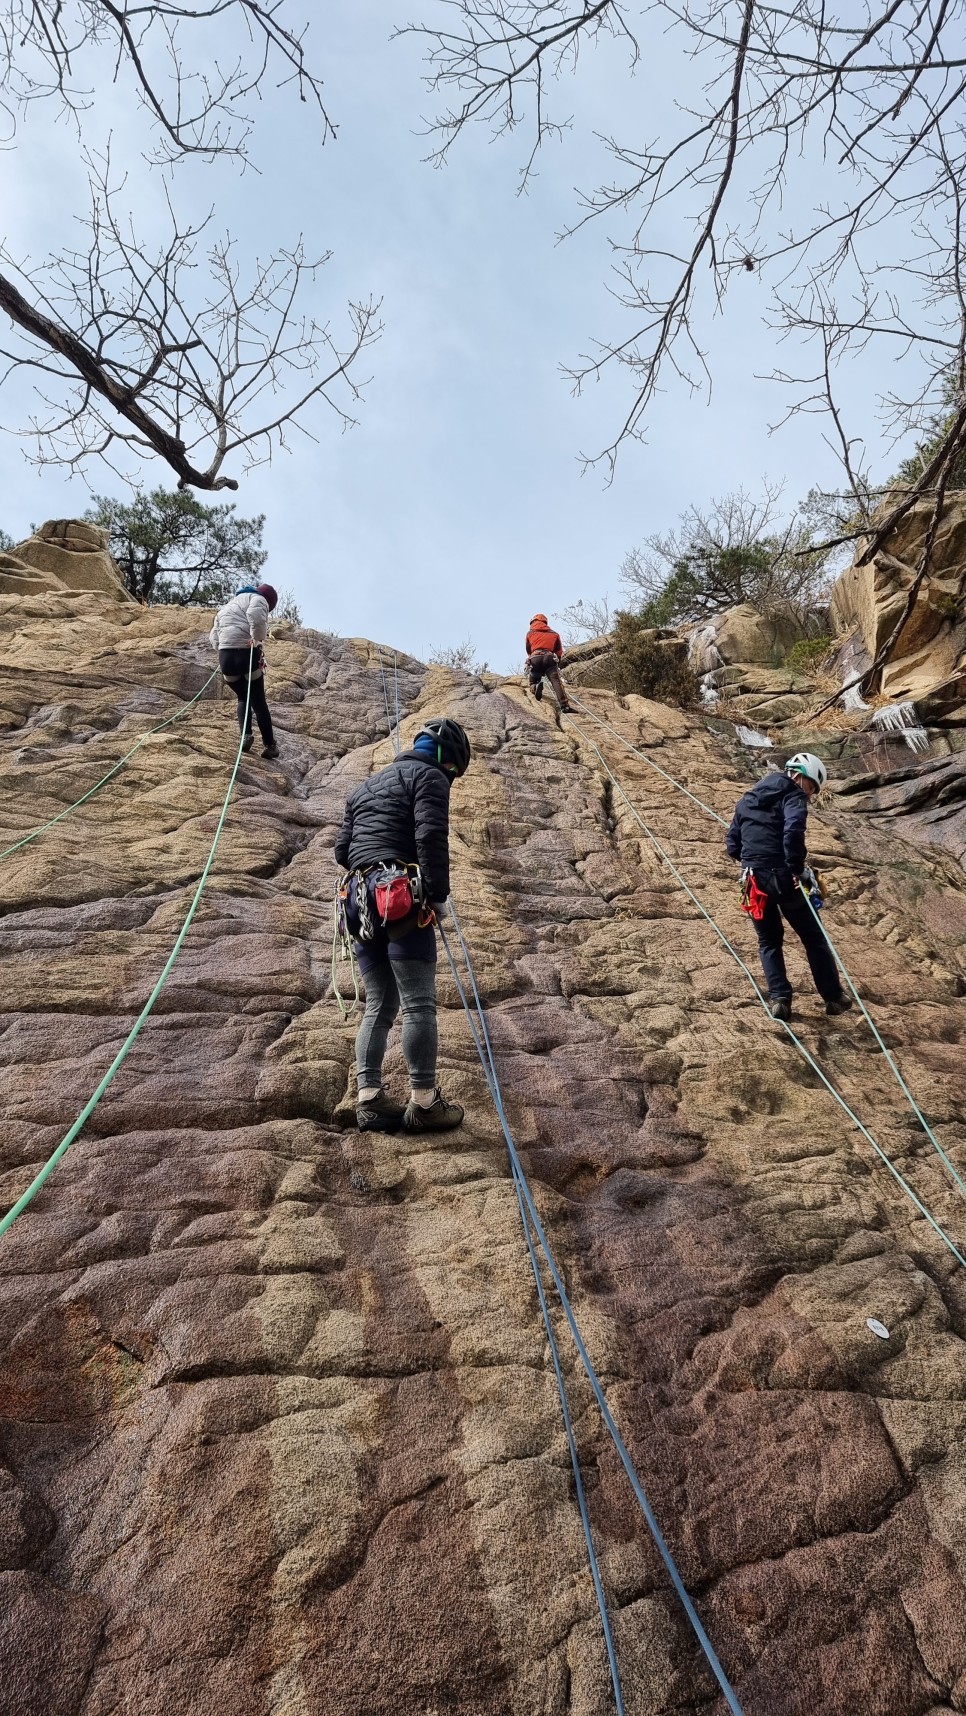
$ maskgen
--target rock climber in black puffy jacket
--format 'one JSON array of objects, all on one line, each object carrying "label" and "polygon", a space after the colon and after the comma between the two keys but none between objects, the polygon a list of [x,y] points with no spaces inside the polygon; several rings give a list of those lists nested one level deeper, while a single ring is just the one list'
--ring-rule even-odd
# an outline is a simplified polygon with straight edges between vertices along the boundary
[{"label": "rock climber in black puffy jacket", "polygon": [[[373,893],[382,867],[392,864],[419,867],[425,901],[440,915],[449,893],[449,797],[452,780],[466,772],[472,754],[469,739],[458,722],[443,719],[426,721],[411,748],[351,793],[335,848],[336,862],[350,874],[343,891],[348,929],[358,945],[359,966],[365,982],[365,1014],[356,1040],[357,1122],[360,1130],[443,1130],[461,1125],[464,1111],[459,1104],[446,1102],[437,1084],[436,941],[434,922],[417,907],[396,922],[382,922]],[[402,1006],[402,1047],[411,1079],[408,1104],[395,1104],[382,1088],[382,1069],[389,1031]]]},{"label": "rock climber in black puffy jacket", "polygon": [[788,1022],[791,1017],[792,992],[783,957],[784,919],[792,926],[803,945],[817,990],[826,1002],[826,1013],[837,1016],[853,1004],[843,992],[831,949],[797,882],[806,864],[806,825],[810,798],[824,786],[828,774],[823,763],[811,753],[800,752],[788,760],[784,773],[772,771],[738,801],[726,838],[727,853],[749,870],[760,892],[767,897],[759,917],[752,911],[773,1017]]}]

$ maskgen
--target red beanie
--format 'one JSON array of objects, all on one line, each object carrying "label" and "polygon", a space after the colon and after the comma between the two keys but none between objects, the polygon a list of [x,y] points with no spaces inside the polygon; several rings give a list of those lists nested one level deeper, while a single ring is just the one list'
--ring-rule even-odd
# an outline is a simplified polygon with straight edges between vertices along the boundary
[{"label": "red beanie", "polygon": [[268,604],[270,611],[275,609],[278,601],[278,594],[274,587],[266,583],[261,583],[256,586],[256,592],[265,598]]}]

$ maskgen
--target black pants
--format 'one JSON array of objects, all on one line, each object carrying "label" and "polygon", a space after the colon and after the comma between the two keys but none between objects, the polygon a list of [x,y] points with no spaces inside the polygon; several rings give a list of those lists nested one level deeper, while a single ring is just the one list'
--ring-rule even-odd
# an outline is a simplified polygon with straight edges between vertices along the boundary
[{"label": "black pants", "polygon": [[[274,743],[273,726],[265,692],[261,648],[256,646],[253,650],[241,648],[219,650],[219,664],[223,677],[236,694],[239,727],[251,735],[253,728],[253,716],[257,720],[264,746]],[[250,697],[248,686],[249,669],[252,674]],[[247,729],[245,725],[246,700],[248,707]]]},{"label": "black pants", "polygon": [[839,998],[843,992],[834,958],[824,935],[800,889],[794,888],[790,871],[783,869],[768,871],[756,868],[754,874],[759,887],[768,893],[768,902],[762,920],[754,920],[761,962],[770,998],[774,1000],[791,1000],[792,992],[783,956],[784,924],[785,919],[802,942],[816,988],[825,1001]]}]

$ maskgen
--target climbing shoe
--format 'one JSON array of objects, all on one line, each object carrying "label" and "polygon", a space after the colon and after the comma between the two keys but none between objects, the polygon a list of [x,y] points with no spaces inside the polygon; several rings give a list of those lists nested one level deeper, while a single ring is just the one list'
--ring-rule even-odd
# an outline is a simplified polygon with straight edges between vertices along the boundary
[{"label": "climbing shoe", "polygon": [[280,754],[279,747],[274,741],[264,747],[262,753],[263,757],[271,760],[277,758]]},{"label": "climbing shoe", "polygon": [[787,998],[783,998],[770,1001],[770,1013],[773,1018],[786,1023],[790,1021],[792,1013],[792,1007],[791,1000]]},{"label": "climbing shoe", "polygon": [[403,1105],[392,1101],[382,1088],[374,1098],[358,1102],[356,1108],[357,1127],[361,1131],[372,1130],[385,1132],[394,1131],[402,1124],[406,1110]]},{"label": "climbing shoe", "polygon": [[254,734],[248,734],[244,739],[241,748],[243,753],[249,752],[252,748],[254,744]]},{"label": "climbing shoe", "polygon": [[543,681],[539,681],[532,686],[534,699],[539,702],[543,696]]},{"label": "climbing shoe", "polygon": [[405,1110],[402,1121],[403,1129],[408,1132],[437,1131],[453,1129],[461,1125],[464,1118],[464,1110],[461,1105],[447,1102],[443,1097],[441,1090],[437,1087],[432,1104],[423,1106],[411,1100]]},{"label": "climbing shoe", "polygon": [[568,703],[560,705],[560,709],[561,713],[568,714],[572,713],[572,706]]},{"label": "climbing shoe", "polygon": [[844,992],[834,999],[826,1001],[826,1014],[830,1016],[837,1016],[843,1014],[852,1008],[853,1004],[852,998]]}]

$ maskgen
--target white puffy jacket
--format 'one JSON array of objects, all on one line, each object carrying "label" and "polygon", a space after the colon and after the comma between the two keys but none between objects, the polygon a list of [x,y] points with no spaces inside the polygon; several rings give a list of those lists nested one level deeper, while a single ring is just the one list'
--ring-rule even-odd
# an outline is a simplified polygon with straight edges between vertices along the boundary
[{"label": "white puffy jacket", "polygon": [[215,649],[247,647],[250,642],[263,643],[268,636],[269,608],[267,600],[257,593],[248,591],[237,594],[218,610],[210,634],[210,642]]}]

